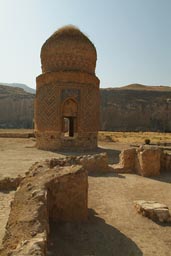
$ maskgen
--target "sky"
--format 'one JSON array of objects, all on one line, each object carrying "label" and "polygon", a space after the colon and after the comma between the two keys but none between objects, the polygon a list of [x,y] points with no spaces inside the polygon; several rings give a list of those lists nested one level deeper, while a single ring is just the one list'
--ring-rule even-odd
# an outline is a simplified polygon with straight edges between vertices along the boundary
[{"label": "sky", "polygon": [[40,53],[41,47],[48,37],[55,31],[62,26],[70,24],[77,26],[82,32],[86,34],[95,45],[97,52],[97,59],[96,74],[100,80],[100,86],[104,88],[109,87],[118,87],[133,83],[138,83],[148,85],[167,85],[171,86],[171,0],[71,0],[0,0],[0,82],[9,83],[23,83],[33,88],[36,87],[35,79],[41,72]]}]

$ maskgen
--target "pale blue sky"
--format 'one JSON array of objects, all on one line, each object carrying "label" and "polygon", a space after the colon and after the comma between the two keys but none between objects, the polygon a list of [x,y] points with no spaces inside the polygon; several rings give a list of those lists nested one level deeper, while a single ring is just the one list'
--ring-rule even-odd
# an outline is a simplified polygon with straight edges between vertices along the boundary
[{"label": "pale blue sky", "polygon": [[35,88],[35,77],[41,73],[40,65],[40,49],[45,40],[57,29],[64,25],[71,24],[78,26],[90,39],[95,44],[98,56],[96,73],[101,81],[101,87],[113,87],[125,85],[131,83],[140,83],[148,85],[171,85],[171,0],[71,0],[0,0],[0,82],[17,82],[24,83],[31,87]]}]

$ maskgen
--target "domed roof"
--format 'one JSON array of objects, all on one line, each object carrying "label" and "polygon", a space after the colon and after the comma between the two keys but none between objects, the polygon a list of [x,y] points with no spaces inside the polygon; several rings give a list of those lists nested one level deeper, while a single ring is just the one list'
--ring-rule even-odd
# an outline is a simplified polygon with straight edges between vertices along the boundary
[{"label": "domed roof", "polygon": [[93,74],[95,73],[95,69],[97,56],[95,47],[91,41],[89,40],[87,36],[82,33],[79,29],[73,26],[65,26],[53,33],[51,37],[43,44],[41,51],[41,55],[42,71],[43,73],[47,72],[62,71],[79,71],[88,73]]}]

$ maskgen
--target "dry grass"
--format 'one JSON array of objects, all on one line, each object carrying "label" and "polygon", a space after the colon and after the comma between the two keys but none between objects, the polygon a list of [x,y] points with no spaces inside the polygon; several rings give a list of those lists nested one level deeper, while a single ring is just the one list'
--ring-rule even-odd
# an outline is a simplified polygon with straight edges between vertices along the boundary
[{"label": "dry grass", "polygon": [[166,144],[170,144],[171,142],[171,133],[167,133],[149,132],[116,132],[100,131],[99,134],[99,140],[102,141],[120,142],[123,143],[144,143],[146,139],[150,139],[151,144],[159,144],[157,145]]},{"label": "dry grass", "polygon": [[[159,144],[157,145],[166,144],[171,144],[171,133],[167,133],[149,132],[114,132],[104,131],[100,131],[98,137],[99,141],[113,142],[128,143],[128,144],[133,143],[144,143],[146,139],[150,139],[151,144]],[[34,133],[34,130],[32,129],[0,129],[0,136],[1,138],[1,134],[9,134],[9,138],[11,134],[17,135],[22,134],[30,134]]]}]

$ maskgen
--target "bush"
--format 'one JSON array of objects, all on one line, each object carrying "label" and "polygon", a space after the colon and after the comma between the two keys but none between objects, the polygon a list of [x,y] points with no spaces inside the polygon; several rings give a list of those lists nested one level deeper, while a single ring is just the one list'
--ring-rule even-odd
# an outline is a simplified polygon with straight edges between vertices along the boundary
[{"label": "bush", "polygon": [[150,143],[150,139],[145,139],[144,143],[145,142],[146,145],[147,143],[149,146]]}]

